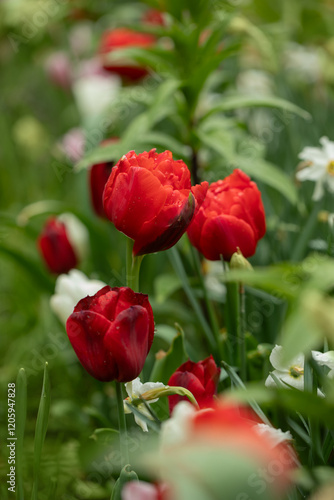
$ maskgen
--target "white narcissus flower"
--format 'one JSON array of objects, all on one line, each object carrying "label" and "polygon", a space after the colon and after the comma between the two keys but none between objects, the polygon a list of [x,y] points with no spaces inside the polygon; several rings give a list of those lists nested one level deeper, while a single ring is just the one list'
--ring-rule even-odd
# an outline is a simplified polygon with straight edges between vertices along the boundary
[{"label": "white narcissus flower", "polygon": [[300,181],[310,180],[316,183],[312,199],[316,201],[321,199],[324,193],[324,185],[327,185],[329,190],[334,194],[334,142],[330,141],[327,137],[323,137],[319,140],[323,148],[311,147],[305,147],[299,155],[299,159],[306,161],[306,166],[297,171],[296,178]]},{"label": "white narcissus flower", "polygon": [[194,414],[197,410],[190,402],[186,401],[180,401],[174,408],[171,417],[167,420],[163,422],[161,426],[160,441],[162,449],[171,446],[181,443],[186,440],[188,433],[189,426],[188,424],[189,420]]},{"label": "white narcissus flower", "polygon": [[291,441],[294,439],[289,431],[284,432],[280,429],[277,429],[269,425],[262,423],[258,424],[257,423],[254,427],[257,433],[261,435],[264,435],[269,438],[269,439],[272,443],[272,447],[274,447],[281,443],[285,441]]},{"label": "white narcissus flower", "polygon": [[[272,351],[269,359],[274,368],[273,375],[287,387],[293,387],[299,390],[304,390],[304,366],[305,358],[304,354],[300,354],[297,356],[287,364],[282,362],[284,350],[282,346],[276,345]],[[325,353],[322,353],[318,351],[311,351],[312,356],[317,363],[323,366],[326,366],[330,368],[329,377],[334,377],[334,351],[329,351]],[[265,382],[266,387],[276,387],[276,382],[270,373]],[[318,389],[317,394],[322,397],[325,395]]]},{"label": "white narcissus flower", "polygon": [[[134,399],[138,399],[142,395],[148,391],[152,390],[166,387],[163,383],[157,382],[147,382],[143,384],[138,377],[132,381],[125,384],[125,386],[128,396],[124,401],[124,409],[125,413],[131,413],[126,403],[126,402],[131,403]],[[137,406],[137,408],[140,412],[148,418],[152,420],[152,417],[146,406],[142,403]],[[148,430],[146,422],[138,416],[134,414],[135,421],[141,428],[145,432],[149,431]],[[148,405],[158,401],[158,398],[147,400]]]},{"label": "white narcissus flower", "polygon": [[106,285],[103,281],[89,279],[84,273],[76,269],[72,269],[69,273],[60,275],[56,280],[55,293],[50,300],[50,304],[51,308],[61,321],[65,324],[77,303],[83,298],[89,295],[93,295]]},{"label": "white narcissus flower", "polygon": [[59,221],[63,223],[66,228],[66,232],[69,242],[72,246],[77,257],[80,262],[85,258],[88,252],[89,246],[89,233],[86,227],[74,214],[70,213],[63,213],[57,217]]},{"label": "white narcissus flower", "polygon": [[76,103],[80,113],[84,119],[98,116],[105,111],[108,106],[116,99],[121,85],[119,77],[112,75],[105,75],[93,74],[88,76],[84,76],[76,80],[72,87]]}]

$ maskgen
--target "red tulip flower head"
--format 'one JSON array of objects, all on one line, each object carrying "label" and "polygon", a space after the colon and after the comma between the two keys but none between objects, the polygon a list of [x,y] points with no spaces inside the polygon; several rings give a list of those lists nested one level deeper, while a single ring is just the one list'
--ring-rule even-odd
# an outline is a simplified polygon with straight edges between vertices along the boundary
[{"label": "red tulip flower head", "polygon": [[[211,354],[209,357],[202,361],[196,363],[191,361],[188,361],[182,364],[170,378],[168,382],[168,386],[179,386],[188,389],[193,395],[197,401],[200,408],[210,407],[214,401],[213,397],[217,391],[217,387],[221,370],[217,366]],[[178,395],[169,396],[169,409],[171,414],[176,404],[183,400],[187,400],[187,398]]]},{"label": "red tulip flower head", "polygon": [[142,255],[168,249],[178,241],[189,225],[195,212],[203,201],[208,186],[207,182],[191,187],[190,171],[182,160],[174,161],[170,150],[159,154],[154,150],[138,154],[131,150],[127,155],[123,156],[113,168],[104,192],[104,209],[107,216],[114,224],[116,228],[134,240],[133,255]]},{"label": "red tulip flower head", "polygon": [[[103,206],[103,194],[106,183],[111,173],[114,162],[108,160],[108,162],[96,164],[90,168],[89,177],[89,181],[90,193],[92,205],[96,214],[101,217],[106,218]],[[101,145],[109,145],[114,143],[120,140],[116,137],[113,137],[102,142]]]},{"label": "red tulip flower head", "polygon": [[88,232],[85,226],[72,214],[67,213],[56,217],[52,217],[48,219],[38,239],[38,246],[41,254],[50,272],[57,274],[66,273],[77,266],[85,256],[88,245]]},{"label": "red tulip flower head", "polygon": [[116,50],[124,48],[143,48],[152,46],[156,42],[156,38],[153,35],[137,32],[127,28],[119,28],[105,32],[102,37],[99,51],[102,57],[102,61],[104,69],[117,74],[122,77],[125,77],[133,81],[139,80],[148,74],[146,68],[138,66],[135,62],[124,59],[118,59],[113,63],[108,62],[106,55]]},{"label": "red tulip flower head", "polygon": [[260,192],[254,182],[244,173],[237,168],[231,175],[210,185],[205,199],[198,213],[194,218],[187,232],[190,242],[209,260],[219,260],[221,255],[227,262],[239,248],[244,257],[252,256],[255,252],[258,240],[265,235],[265,214]]},{"label": "red tulip flower head", "polygon": [[66,323],[66,328],[69,339],[81,363],[90,375],[101,381],[109,381],[128,382],[133,380],[140,374],[153,341],[154,333],[154,322],[153,313],[147,295],[133,292],[130,288],[124,287],[120,288],[105,286],[93,296],[89,296],[79,301]]}]

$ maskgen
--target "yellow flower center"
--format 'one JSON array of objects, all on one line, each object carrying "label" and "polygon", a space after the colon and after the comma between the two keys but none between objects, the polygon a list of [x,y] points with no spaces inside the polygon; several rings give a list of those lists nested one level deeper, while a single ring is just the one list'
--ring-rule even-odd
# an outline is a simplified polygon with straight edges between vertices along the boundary
[{"label": "yellow flower center", "polygon": [[304,370],[300,367],[296,366],[292,366],[291,368],[290,366],[289,372],[290,376],[294,378],[298,378],[304,374]]},{"label": "yellow flower center", "polygon": [[327,168],[327,173],[330,175],[334,176],[334,160],[331,160],[327,165],[326,170]]}]

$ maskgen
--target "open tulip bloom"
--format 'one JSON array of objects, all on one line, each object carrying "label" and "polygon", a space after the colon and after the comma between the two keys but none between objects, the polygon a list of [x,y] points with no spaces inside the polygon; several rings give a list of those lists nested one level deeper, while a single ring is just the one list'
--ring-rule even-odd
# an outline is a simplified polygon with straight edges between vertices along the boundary
[{"label": "open tulip bloom", "polygon": [[182,160],[173,160],[172,154],[169,150],[159,154],[154,149],[149,152],[145,152],[137,155],[133,150],[123,156],[113,168],[104,191],[104,209],[107,216],[114,224],[116,228],[134,240],[133,254],[137,256],[168,249],[178,241],[187,229],[194,215],[204,200],[208,185],[207,181],[192,187],[189,169]]},{"label": "open tulip bloom", "polygon": [[228,262],[239,247],[244,257],[250,257],[255,253],[257,242],[264,236],[266,227],[264,209],[261,198],[261,194],[256,185],[242,170],[236,169],[231,175],[210,185],[205,199],[189,227],[187,233],[191,243],[209,260],[220,260],[221,256]]}]

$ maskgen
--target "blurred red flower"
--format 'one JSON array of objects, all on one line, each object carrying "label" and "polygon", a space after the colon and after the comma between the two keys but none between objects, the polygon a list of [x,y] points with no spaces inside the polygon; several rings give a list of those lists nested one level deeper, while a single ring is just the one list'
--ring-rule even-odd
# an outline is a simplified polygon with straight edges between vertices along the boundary
[{"label": "blurred red flower", "polygon": [[191,187],[190,172],[183,160],[173,160],[172,154],[169,150],[159,154],[154,150],[138,154],[131,150],[127,155],[123,156],[113,168],[104,191],[104,209],[107,216],[114,224],[116,228],[134,240],[133,255],[141,255],[168,249],[176,243],[186,230],[195,212],[203,201],[208,186],[207,182]]},{"label": "blurred red flower", "polygon": [[[189,390],[194,396],[198,403],[200,408],[210,407],[214,401],[213,397],[217,391],[217,387],[221,370],[217,366],[211,354],[209,357],[202,361],[196,363],[191,361],[188,361],[182,364],[170,378],[168,382],[168,386],[180,386]],[[176,404],[183,400],[187,400],[187,398],[177,395],[169,396],[169,409],[171,414]]]},{"label": "blurred red flower", "polygon": [[188,236],[192,244],[209,260],[219,260],[221,255],[228,262],[238,246],[244,257],[252,256],[255,252],[258,240],[264,236],[266,227],[265,222],[265,214],[260,192],[254,182],[244,173],[237,168],[231,175],[210,185],[204,202],[187,231]]},{"label": "blurred red flower", "polygon": [[152,46],[156,42],[156,37],[152,35],[134,31],[127,28],[118,28],[116,29],[107,31],[102,36],[99,51],[102,57],[102,63],[104,68],[108,71],[116,73],[121,76],[129,79],[135,81],[140,79],[147,75],[147,69],[138,65],[133,61],[126,59],[119,59],[112,63],[107,61],[106,55],[118,49],[135,47],[143,48]]},{"label": "blurred red flower", "polygon": [[46,222],[37,240],[37,244],[41,254],[50,272],[57,274],[66,273],[76,266],[85,258],[89,244],[89,234],[85,225],[72,213],[64,213],[56,217],[50,217]]},{"label": "blurred red flower", "polygon": [[105,286],[93,296],[89,296],[79,301],[67,321],[66,326],[67,333],[72,346],[78,357],[80,362],[90,375],[101,381],[117,380],[119,382],[130,382],[140,374],[153,341],[154,333],[154,320],[151,306],[146,295],[133,292],[130,288],[124,287],[120,288]]}]

